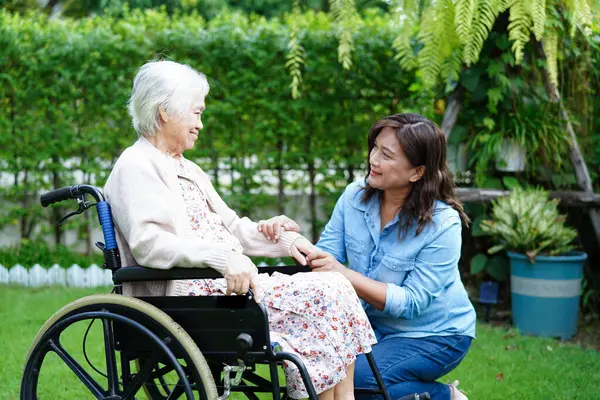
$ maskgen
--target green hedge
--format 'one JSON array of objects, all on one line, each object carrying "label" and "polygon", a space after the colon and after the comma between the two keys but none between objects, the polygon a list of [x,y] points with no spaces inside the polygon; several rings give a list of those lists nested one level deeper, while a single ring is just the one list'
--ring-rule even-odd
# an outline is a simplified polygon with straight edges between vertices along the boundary
[{"label": "green hedge", "polygon": [[[291,79],[285,65],[290,32],[287,23],[232,14],[225,14],[206,23],[199,18],[183,17],[172,19],[157,11],[131,12],[122,19],[94,18],[75,21],[54,19],[34,14],[23,17],[0,11],[0,160],[0,171],[10,176],[11,184],[2,188],[2,198],[16,200],[0,216],[0,226],[20,222],[22,237],[30,237],[39,222],[48,219],[56,221],[62,211],[45,214],[36,201],[40,191],[71,184],[75,181],[74,171],[80,170],[86,182],[102,187],[115,157],[136,138],[125,108],[134,72],[146,61],[158,57],[190,64],[207,75],[211,84],[204,124],[205,128],[194,150],[187,154],[211,174],[218,187],[225,177],[233,177],[233,184],[224,190],[231,205],[245,214],[258,218],[257,204],[281,210],[286,203],[282,196],[267,195],[273,191],[283,193],[293,189],[302,189],[329,200],[325,206],[326,215],[332,209],[332,203],[351,176],[363,173],[367,132],[374,120],[391,113],[411,110],[427,114],[433,109],[433,95],[422,90],[410,73],[403,73],[393,58],[393,28],[386,17],[374,15],[358,20],[354,32],[353,68],[345,71],[337,60],[337,42],[335,30],[327,14],[306,14],[297,18],[303,32],[299,42],[307,50],[300,99],[292,101],[290,87]],[[275,170],[281,178],[290,168],[303,171],[295,181],[268,184],[259,178],[259,170]],[[323,225],[312,206],[310,216],[314,234]],[[251,190],[255,196],[245,196]]]},{"label": "green hedge", "polygon": [[[47,243],[43,241],[37,241],[26,239],[22,239],[18,246],[13,246],[4,248],[0,248],[0,264],[9,269],[19,264],[26,268],[30,268],[37,263],[46,269],[56,264],[63,268],[67,268],[74,264],[76,264],[83,268],[88,268],[91,264],[95,264],[101,267],[104,261],[102,253],[98,249],[94,249],[90,256],[77,252],[64,245],[51,246]],[[295,264],[295,261],[288,257],[276,258],[275,259],[263,257],[252,257],[252,259],[257,265],[263,263],[270,265],[276,265],[283,262],[287,265]]]},{"label": "green hedge", "polygon": [[66,269],[75,263],[85,269],[94,263],[99,266],[102,266],[103,262],[102,254],[98,251],[93,253],[91,257],[77,253],[63,245],[53,246],[49,246],[46,242],[23,239],[18,247],[0,248],[0,264],[9,269],[18,264],[30,269],[35,263],[47,268],[57,264]]}]

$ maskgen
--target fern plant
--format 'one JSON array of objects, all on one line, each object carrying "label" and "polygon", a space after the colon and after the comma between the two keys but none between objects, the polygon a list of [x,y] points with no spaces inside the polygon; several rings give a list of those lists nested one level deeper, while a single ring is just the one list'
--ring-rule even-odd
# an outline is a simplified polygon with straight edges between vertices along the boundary
[{"label": "fern plant", "polygon": [[[396,0],[391,3],[392,18],[399,21],[398,35],[394,43],[397,58],[404,69],[410,70],[418,68],[426,84],[433,85],[441,79],[455,79],[460,71],[463,62],[468,66],[477,62],[484,43],[499,15],[504,12],[509,12],[509,24],[508,29],[516,64],[521,62],[525,45],[529,42],[532,34],[536,40],[545,43],[549,72],[553,83],[557,83],[556,68],[557,54],[555,22],[560,18],[566,17],[570,21],[572,37],[578,30],[589,36],[592,17],[591,0],[410,0]],[[417,39],[419,50],[415,57],[415,52],[414,39]]]},{"label": "fern plant", "polygon": [[354,0],[330,0],[331,12],[337,25],[338,37],[339,42],[338,49],[338,59],[345,69],[351,69],[352,63],[351,54],[353,50],[352,27],[352,20],[354,19],[356,12]]},{"label": "fern plant", "polygon": [[[288,52],[286,55],[286,62],[285,67],[287,68],[292,80],[290,84],[292,98],[296,99],[300,97],[300,85],[302,81],[302,69],[305,64],[305,50],[300,43],[300,37],[299,39],[300,32],[297,21],[294,17],[290,21],[290,38],[288,44]],[[296,0],[294,8],[294,13],[296,17],[300,12],[299,0]]]},{"label": "fern plant", "polygon": [[488,254],[494,254],[502,250],[507,250],[526,254],[533,263],[537,255],[559,255],[564,254],[574,249],[572,242],[577,236],[577,231],[565,225],[566,216],[559,213],[558,208],[558,200],[549,200],[547,192],[541,189],[533,188],[523,189],[517,186],[513,189],[509,195],[492,201],[492,218],[481,223],[481,228],[485,234],[493,236],[499,243],[488,250]]},{"label": "fern plant", "polygon": [[[586,35],[591,35],[592,11],[591,0],[390,0],[389,6],[391,23],[396,24],[398,34],[393,43],[396,58],[404,70],[417,70],[417,74],[422,77],[426,87],[431,87],[441,80],[448,81],[457,81],[463,65],[470,66],[477,62],[484,44],[500,14],[508,12],[509,19],[508,32],[516,65],[522,61],[525,46],[533,37],[544,45],[550,81],[557,86],[558,31],[556,27],[563,18],[570,23],[572,37],[579,31]],[[337,27],[338,47],[338,60],[346,70],[352,68],[352,53],[354,49],[352,34],[353,21],[356,16],[355,0],[329,0],[330,10]],[[298,26],[292,26],[288,60],[292,81],[291,85],[296,94],[301,75],[299,66],[303,65],[297,44]]]}]

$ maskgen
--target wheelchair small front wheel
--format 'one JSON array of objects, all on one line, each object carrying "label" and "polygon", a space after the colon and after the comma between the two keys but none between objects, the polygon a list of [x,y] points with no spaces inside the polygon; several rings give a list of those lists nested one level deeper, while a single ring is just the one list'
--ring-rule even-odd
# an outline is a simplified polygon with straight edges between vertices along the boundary
[{"label": "wheelchair small front wheel", "polygon": [[[172,371],[171,382],[163,382],[169,386],[170,399],[185,398],[191,400],[196,398],[194,392],[203,400],[210,400],[218,397],[217,390],[207,363],[197,346],[185,331],[163,311],[141,300],[121,295],[95,295],[82,298],[65,306],[53,315],[42,327],[36,336],[27,355],[21,383],[21,400],[35,400],[39,397],[54,398],[61,397],[55,392],[68,393],[75,398],[90,398],[117,400],[135,399],[141,388],[155,383],[156,370]],[[88,352],[74,345],[73,337],[89,339]],[[140,358],[138,351],[143,351],[144,360],[133,373],[130,368],[132,362]],[[131,342],[129,335],[133,335],[140,345]],[[97,330],[90,331],[92,319]],[[62,382],[62,378],[71,380],[70,384]],[[90,366],[84,366],[83,358]]]}]

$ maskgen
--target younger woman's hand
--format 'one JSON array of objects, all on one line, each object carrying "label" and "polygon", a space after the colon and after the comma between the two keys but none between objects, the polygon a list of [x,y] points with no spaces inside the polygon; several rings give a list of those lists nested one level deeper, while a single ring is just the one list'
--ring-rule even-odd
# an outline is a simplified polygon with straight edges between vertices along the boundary
[{"label": "younger woman's hand", "polygon": [[290,255],[296,259],[301,265],[306,266],[307,262],[305,255],[309,254],[315,250],[313,244],[307,239],[301,236],[293,242],[290,248]]},{"label": "younger woman's hand", "polygon": [[308,254],[306,258],[309,266],[315,272],[338,272],[343,273],[346,271],[346,267],[340,263],[329,253],[319,249],[315,247],[315,250],[309,254]]}]

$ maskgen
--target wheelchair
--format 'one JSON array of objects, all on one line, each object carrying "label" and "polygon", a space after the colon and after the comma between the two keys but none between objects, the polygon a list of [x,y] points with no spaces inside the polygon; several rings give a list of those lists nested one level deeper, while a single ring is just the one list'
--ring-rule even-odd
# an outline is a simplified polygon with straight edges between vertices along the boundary
[{"label": "wheelchair", "polygon": [[[184,279],[206,279],[221,278],[220,274],[209,268],[157,270],[140,266],[121,266],[110,209],[100,190],[90,185],[73,185],[42,194],[40,201],[43,207],[74,198],[79,205],[78,210],[63,217],[59,223],[92,207],[96,207],[105,243],[95,243],[104,253],[104,267],[111,270],[114,284],[113,293],[87,296],[66,305],[47,320],[35,337],[26,357],[19,396],[23,400],[38,399],[40,374],[47,354],[54,353],[89,391],[93,398],[107,400],[137,399],[143,392],[149,400],[193,399],[212,400],[225,400],[233,393],[240,393],[248,399],[259,399],[258,393],[268,393],[272,399],[289,399],[286,387],[279,384],[282,363],[291,363],[297,367],[311,400],[317,400],[317,395],[306,368],[297,355],[279,350],[278,346],[270,340],[268,318],[265,306],[254,301],[252,291],[243,296],[153,297],[130,297],[122,294],[123,283]],[[72,324],[90,321],[83,340],[83,352],[88,363],[96,372],[95,377],[61,343],[62,335]],[[99,370],[90,361],[86,353],[86,337],[94,321],[101,323],[104,348],[105,372]],[[378,395],[387,400],[391,400],[372,354],[366,356],[379,388],[356,388],[354,393]],[[260,267],[261,272],[294,274],[307,271],[308,267],[296,266]],[[400,400],[421,400],[430,398],[428,393],[415,393]]]}]

